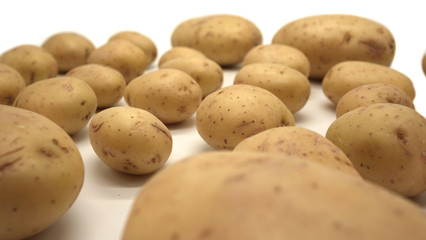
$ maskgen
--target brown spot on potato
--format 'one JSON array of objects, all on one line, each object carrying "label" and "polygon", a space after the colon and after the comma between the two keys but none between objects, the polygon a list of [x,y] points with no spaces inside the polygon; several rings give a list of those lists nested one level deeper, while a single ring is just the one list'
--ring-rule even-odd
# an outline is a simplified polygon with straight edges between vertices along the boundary
[{"label": "brown spot on potato", "polygon": [[101,129],[104,123],[105,122],[102,122],[99,124],[92,123],[92,132],[96,133],[97,132]]},{"label": "brown spot on potato", "polygon": [[381,58],[381,57],[386,50],[386,47],[382,44],[372,39],[369,39],[365,40],[359,41],[359,43],[367,47],[368,49],[369,54],[373,57],[373,59]]}]

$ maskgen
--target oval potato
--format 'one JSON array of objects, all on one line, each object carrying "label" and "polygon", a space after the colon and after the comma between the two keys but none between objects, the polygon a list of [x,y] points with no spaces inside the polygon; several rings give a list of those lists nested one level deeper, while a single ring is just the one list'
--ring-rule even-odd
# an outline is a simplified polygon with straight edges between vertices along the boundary
[{"label": "oval potato", "polygon": [[177,46],[168,50],[162,54],[158,62],[158,66],[160,67],[166,62],[177,58],[186,57],[191,57],[196,56],[205,57],[205,55],[201,52],[193,48],[181,46]]},{"label": "oval potato", "polygon": [[113,36],[109,37],[109,41],[120,39],[127,40],[131,42],[136,45],[144,51],[147,58],[147,63],[148,65],[152,63],[153,63],[157,56],[157,48],[153,40],[147,36],[141,33],[134,31],[123,31],[115,33]]},{"label": "oval potato", "polygon": [[12,105],[16,97],[19,93],[26,85],[26,83],[20,73],[13,68],[5,64],[0,64],[0,104],[8,105]]}]

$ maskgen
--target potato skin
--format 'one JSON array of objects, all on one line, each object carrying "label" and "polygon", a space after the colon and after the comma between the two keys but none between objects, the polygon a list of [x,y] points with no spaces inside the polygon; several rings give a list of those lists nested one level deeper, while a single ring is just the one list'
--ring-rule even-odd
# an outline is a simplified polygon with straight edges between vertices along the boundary
[{"label": "potato skin", "polygon": [[147,58],[147,63],[148,65],[154,62],[157,56],[157,48],[153,40],[147,36],[141,33],[134,31],[122,31],[116,33],[112,36],[109,39],[109,41],[120,39],[127,40],[131,42],[136,45],[144,51]]},{"label": "potato skin", "polygon": [[42,115],[27,110],[5,105],[0,105],[0,203],[0,239],[11,240],[23,239],[36,234],[51,226],[68,210],[78,197],[84,181],[84,165],[78,149],[67,133],[53,122]]},{"label": "potato skin", "polygon": [[206,56],[201,52],[193,48],[181,46],[175,46],[177,47],[173,47],[165,52],[161,55],[158,62],[158,66],[161,68],[162,65],[166,62],[177,58],[186,57],[193,57],[197,56],[204,57]]},{"label": "potato skin", "polygon": [[422,68],[423,72],[425,75],[426,77],[426,52],[423,56],[422,61]]},{"label": "potato skin", "polygon": [[383,25],[370,19],[364,18],[359,16],[343,14],[330,14],[326,15],[316,15],[303,18],[297,19],[281,27],[275,34],[271,43],[284,44],[289,45],[297,48],[304,52],[310,62],[311,66],[310,78],[321,79],[332,66],[342,61],[351,60],[368,61],[386,66],[390,66],[393,60],[395,53],[395,40],[389,29]]},{"label": "potato skin", "polygon": [[14,101],[14,100],[21,90],[26,86],[26,82],[25,81],[18,71],[17,71],[13,68],[5,64],[0,64],[0,104],[8,105],[12,105]]},{"label": "potato skin", "polygon": [[345,61],[340,63],[339,63],[329,69],[322,82],[322,89],[325,95],[335,104],[337,104],[341,97],[349,91],[361,85],[377,83],[385,83],[394,85],[404,90],[413,101],[415,97],[415,91],[414,86],[410,78],[409,78],[404,74],[392,68],[369,62],[361,61]]},{"label": "potato skin", "polygon": [[416,111],[403,105],[388,103],[376,103],[357,108],[343,115],[335,120],[327,130],[326,137],[340,148],[346,154],[363,178],[376,183],[382,186],[405,196],[410,197],[418,195],[426,190],[426,169],[423,167],[426,159],[426,119]]}]

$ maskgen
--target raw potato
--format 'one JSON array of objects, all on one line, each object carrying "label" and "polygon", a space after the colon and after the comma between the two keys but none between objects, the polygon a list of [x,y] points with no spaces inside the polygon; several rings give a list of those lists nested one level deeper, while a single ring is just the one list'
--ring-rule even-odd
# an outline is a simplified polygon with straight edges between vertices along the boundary
[{"label": "raw potato", "polygon": [[8,105],[12,105],[14,101],[14,100],[20,91],[26,86],[26,82],[25,81],[22,77],[19,72],[18,72],[13,68],[7,65],[3,64],[0,63],[0,104]]},{"label": "raw potato", "polygon": [[161,56],[158,63],[159,67],[160,67],[166,62],[177,58],[186,57],[198,56],[205,57],[205,55],[201,52],[193,48],[180,46],[176,46],[168,50],[164,53]]},{"label": "raw potato", "polygon": [[382,24],[369,19],[358,16],[341,14],[330,14],[328,15],[318,15],[297,19],[281,27],[275,34],[273,38],[272,43],[289,45],[298,48],[306,55],[310,62],[311,70],[309,78],[321,79],[333,65],[346,60],[356,60],[372,62],[386,66],[390,66],[393,60],[395,53],[395,40],[392,34],[388,28]]},{"label": "raw potato", "polygon": [[107,108],[94,116],[89,125],[89,136],[90,142],[97,156],[105,163],[112,168],[118,171],[129,174],[140,175],[151,173],[157,170],[163,166],[170,156],[172,149],[172,137],[167,127],[157,118],[150,113],[144,110],[136,108],[124,106]]},{"label": "raw potato", "polygon": [[109,41],[120,39],[127,40],[131,42],[136,45],[143,50],[147,58],[147,63],[148,65],[152,63],[153,63],[157,56],[157,48],[155,44],[152,40],[152,39],[145,35],[141,33],[134,31],[123,31],[117,33],[110,37]]},{"label": "raw potato", "polygon": [[182,239],[188,240],[209,239],[232,240],[238,239],[251,240],[267,239],[272,240],[286,239],[347,240],[398,240],[402,239],[419,240],[426,240],[426,214],[418,205],[393,193],[361,179],[294,156],[284,156],[261,153],[207,152],[186,158],[166,168],[150,178],[136,198],[129,215],[122,236],[122,240],[151,239],[159,240]]},{"label": "raw potato", "polygon": [[40,80],[49,78],[56,77],[58,73],[58,67],[56,59],[48,52],[44,49],[40,47],[33,45],[20,45],[6,51],[0,57],[0,63],[2,63],[10,66],[19,72],[24,79],[27,85],[28,85]]},{"label": "raw potato", "polygon": [[293,114],[297,112],[305,106],[309,98],[311,89],[309,80],[303,74],[292,68],[282,64],[272,63],[261,63],[252,63],[241,68],[237,73],[234,79],[234,84],[247,84],[263,88],[269,91],[279,98]]},{"label": "raw potato", "polygon": [[28,86],[22,90],[15,99],[14,106],[33,111],[45,116],[63,128],[67,133],[71,135],[79,131],[85,127],[96,110],[97,106],[97,101],[95,93],[89,85],[84,81],[77,78],[64,76],[41,80]]},{"label": "raw potato", "polygon": [[295,124],[294,118],[291,112],[280,99],[270,92],[262,88],[244,84],[237,84],[228,86],[218,90],[207,96],[201,103],[196,113],[196,127],[198,132],[208,145],[218,150],[232,150],[238,143],[247,138],[270,128],[282,126],[291,126]]},{"label": "raw potato", "polygon": [[46,39],[42,45],[43,48],[53,55],[57,62],[58,66],[58,72],[64,73],[75,67],[82,65],[87,63],[88,56],[92,53],[95,48],[94,44],[90,40],[84,36],[80,34],[71,32],[62,32],[53,35]]},{"label": "raw potato", "polygon": [[386,103],[377,103],[364,106],[351,111],[336,119],[327,130],[326,137],[340,148],[348,157],[352,162],[362,177],[368,180],[408,197],[416,196],[426,190],[426,168],[424,167],[426,159],[426,119],[413,109],[398,104]]},{"label": "raw potato", "polygon": [[274,63],[283,64],[292,68],[298,71],[304,75],[304,76],[308,77],[310,72],[310,64],[308,59],[303,52],[298,49],[294,47],[281,44],[263,44],[255,47],[250,50],[246,55],[243,60],[242,65],[245,66],[252,63],[264,62],[267,63]]},{"label": "raw potato", "polygon": [[262,43],[262,34],[256,25],[247,19],[240,16],[225,14],[218,14],[188,19],[182,22],[173,30],[171,38],[171,43],[173,47],[180,46],[184,46],[194,48],[200,51],[205,55],[222,66],[229,66],[237,64],[241,62],[248,51],[252,48]]},{"label": "raw potato", "polygon": [[424,74],[426,75],[426,52],[423,56],[422,61],[422,69]]},{"label": "raw potato", "polygon": [[23,239],[41,232],[52,225],[72,206],[79,194],[84,181],[84,166],[78,148],[66,132],[54,123],[42,115],[22,109],[4,105],[0,105],[0,212],[0,239],[11,240]]},{"label": "raw potato", "polygon": [[129,106],[140,108],[148,111],[161,120],[164,124],[169,124],[181,122],[192,116],[196,111],[202,99],[202,90],[198,83],[189,75],[181,70],[173,69],[161,69],[149,72],[141,76],[136,78],[128,84],[124,92],[124,99]]},{"label": "raw potato", "polygon": [[86,64],[75,68],[67,72],[66,76],[78,78],[87,82],[91,86],[94,91],[96,95],[98,108],[105,108],[113,106],[115,104],[122,98],[124,90],[126,86],[126,81],[121,73],[117,70],[113,68],[106,66],[98,64]]},{"label": "raw potato", "polygon": [[169,68],[177,69],[185,72],[195,79],[202,89],[202,94],[204,98],[209,94],[221,88],[223,81],[223,71],[220,65],[213,61],[203,56],[194,56],[192,57],[183,57],[175,59],[170,60],[161,65],[160,69]]},{"label": "raw potato", "polygon": [[276,153],[282,156],[296,156],[299,158],[320,163],[326,166],[346,173],[355,176],[360,176],[354,167],[352,163],[342,151],[334,144],[326,138],[315,132],[305,128],[293,126],[288,126],[286,127],[277,127],[266,130],[248,138],[242,141],[234,148],[234,152],[253,152]]},{"label": "raw potato", "polygon": [[373,63],[361,61],[345,61],[335,65],[329,69],[322,82],[322,88],[325,95],[335,104],[337,104],[341,97],[349,91],[357,87],[368,84],[379,83],[385,83],[394,85],[404,90],[413,101],[415,97],[415,90],[412,81],[404,74],[392,68]]},{"label": "raw potato", "polygon": [[400,104],[414,109],[414,105],[412,99],[400,88],[390,84],[376,83],[378,84],[368,84],[357,87],[351,90],[341,97],[337,104],[336,109],[336,117],[339,117],[345,113],[355,109],[355,108],[375,103],[389,103]]},{"label": "raw potato", "polygon": [[90,55],[87,62],[93,64],[99,64],[108,66],[113,68],[119,71],[123,76],[126,80],[128,84],[131,80],[140,75],[143,74],[147,67],[148,63],[146,54],[139,47],[132,43],[126,40],[121,39],[117,39],[108,42],[93,51]]}]

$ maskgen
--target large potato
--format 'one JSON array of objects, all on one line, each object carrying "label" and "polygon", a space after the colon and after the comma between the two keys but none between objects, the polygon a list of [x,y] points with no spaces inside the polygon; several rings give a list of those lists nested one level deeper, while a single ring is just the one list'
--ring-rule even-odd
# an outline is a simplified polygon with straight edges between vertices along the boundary
[{"label": "large potato", "polygon": [[415,98],[415,91],[414,86],[410,78],[409,78],[404,74],[392,68],[370,62],[360,61],[343,61],[330,68],[326,75],[324,77],[322,83],[322,89],[325,95],[335,104],[337,104],[341,97],[349,91],[364,84],[385,83],[394,85],[404,90],[409,95],[412,100]]},{"label": "large potato", "polygon": [[37,113],[15,107],[0,105],[0,231],[0,239],[7,240],[16,240],[23,239],[36,234],[53,225],[71,206],[78,196],[84,182],[84,165],[78,149],[73,141],[66,132],[49,119]]},{"label": "large potato", "polygon": [[391,192],[361,179],[294,156],[282,156],[260,153],[210,152],[192,156],[166,168],[155,175],[146,183],[134,202],[123,232],[122,240],[166,240],[175,239],[196,240],[201,239],[224,240],[233,240],[237,239],[252,240],[266,239],[271,240],[399,240],[403,239],[418,240],[426,239],[426,214],[418,205]]},{"label": "large potato", "polygon": [[178,24],[172,33],[171,40],[172,47],[183,46],[194,48],[200,51],[205,55],[222,66],[228,66],[237,64],[241,62],[248,51],[252,48],[262,43],[262,34],[256,25],[247,19],[240,16],[225,14],[218,14],[188,19]]},{"label": "large potato", "polygon": [[0,104],[11,105],[13,104],[14,100],[19,93],[26,85],[26,83],[20,73],[13,68],[7,65],[3,64],[0,63]]},{"label": "large potato", "polygon": [[376,103],[357,108],[343,115],[335,120],[327,130],[326,137],[340,148],[346,154],[363,178],[381,185],[389,189],[409,197],[418,195],[426,190],[426,170],[425,166],[426,156],[426,119],[416,111],[408,107],[402,105],[389,103]]},{"label": "large potato", "polygon": [[136,45],[143,50],[147,58],[147,63],[148,65],[152,63],[156,59],[157,55],[157,48],[155,44],[152,39],[145,35],[141,33],[134,31],[122,31],[116,33],[108,39],[110,41],[118,39],[121,39],[129,41]]},{"label": "large potato", "polygon": [[271,43],[284,44],[299,48],[308,58],[311,66],[310,77],[320,79],[326,74],[330,67],[342,61],[351,60],[357,60],[373,62],[387,66],[391,66],[395,53],[395,40],[392,34],[388,28],[380,23],[369,19],[358,16],[341,14],[331,14],[327,15],[318,15],[297,19],[281,27],[275,34]]}]

